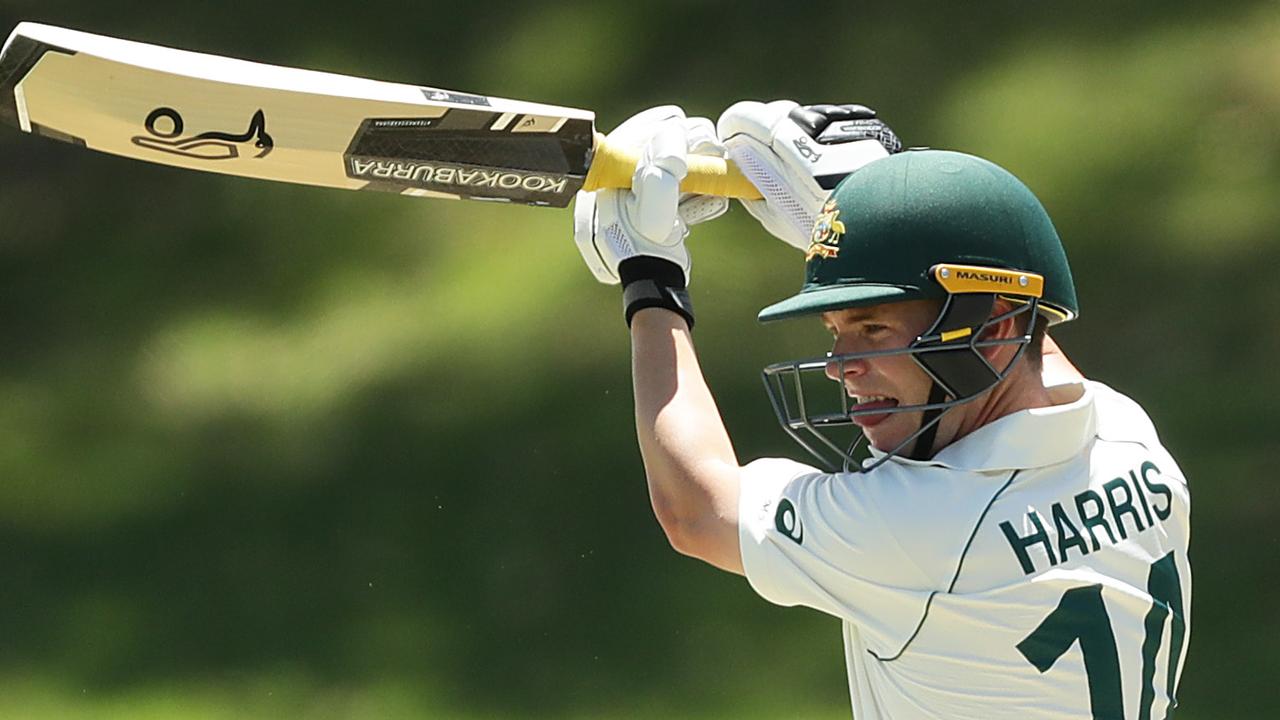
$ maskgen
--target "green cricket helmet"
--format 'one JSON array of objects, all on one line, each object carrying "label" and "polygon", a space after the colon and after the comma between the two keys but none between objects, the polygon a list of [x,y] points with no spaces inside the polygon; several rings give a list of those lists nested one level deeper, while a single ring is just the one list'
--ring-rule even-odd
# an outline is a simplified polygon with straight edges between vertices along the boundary
[{"label": "green cricket helmet", "polygon": [[[780,424],[793,438],[828,466],[833,453],[847,471],[859,465],[854,455],[865,439],[860,432],[848,446],[831,440],[828,429],[853,425],[854,416],[886,413],[886,409],[852,409],[842,386],[839,406],[823,413],[805,397],[803,376],[824,374],[828,364],[837,363],[842,377],[844,362],[874,356],[909,354],[935,382],[927,404],[892,407],[887,412],[923,412],[921,428],[896,447],[866,465],[867,470],[900,453],[921,459],[930,456],[938,422],[947,411],[982,394],[1004,379],[1030,342],[1034,322],[1027,322],[1022,336],[995,341],[981,337],[987,328],[1015,315],[1043,316],[1050,325],[1075,319],[1079,310],[1068,261],[1053,223],[1033,193],[1012,174],[988,161],[958,152],[922,150],[900,153],[871,163],[851,174],[837,186],[816,220],[806,257],[805,282],[800,292],[759,312],[760,321],[767,322],[849,308],[920,299],[941,300],[941,311],[930,329],[905,348],[777,363],[766,367],[763,377]],[[1015,358],[1003,369],[993,367],[979,350],[1006,343],[1019,345]],[[992,317],[997,297],[1011,302],[1014,310]],[[914,441],[914,451],[903,452]]]}]

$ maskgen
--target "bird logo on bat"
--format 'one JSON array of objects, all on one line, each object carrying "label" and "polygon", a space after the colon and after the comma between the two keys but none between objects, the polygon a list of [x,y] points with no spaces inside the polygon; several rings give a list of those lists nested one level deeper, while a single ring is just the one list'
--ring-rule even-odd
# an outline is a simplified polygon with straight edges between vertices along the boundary
[{"label": "bird logo on bat", "polygon": [[265,115],[262,109],[258,109],[251,118],[247,129],[242,133],[233,133],[218,131],[207,131],[192,136],[182,137],[185,125],[181,114],[173,108],[161,107],[155,109],[147,116],[144,125],[148,135],[133,136],[132,142],[136,145],[154,150],[202,160],[226,160],[241,157],[241,147],[251,146],[256,153],[252,158],[263,158],[271,152],[274,146],[273,138],[267,133]]}]

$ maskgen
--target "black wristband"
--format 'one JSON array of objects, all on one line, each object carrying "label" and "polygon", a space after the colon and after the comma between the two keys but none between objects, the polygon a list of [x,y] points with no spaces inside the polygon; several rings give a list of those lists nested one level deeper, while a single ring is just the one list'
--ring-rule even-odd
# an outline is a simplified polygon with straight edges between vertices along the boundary
[{"label": "black wristband", "polygon": [[694,316],[692,304],[686,288],[683,271],[676,263],[660,258],[648,256],[637,256],[620,262],[618,269],[623,288],[625,322],[630,326],[634,315],[642,309],[657,307],[667,309],[680,315],[691,330],[694,324]]}]

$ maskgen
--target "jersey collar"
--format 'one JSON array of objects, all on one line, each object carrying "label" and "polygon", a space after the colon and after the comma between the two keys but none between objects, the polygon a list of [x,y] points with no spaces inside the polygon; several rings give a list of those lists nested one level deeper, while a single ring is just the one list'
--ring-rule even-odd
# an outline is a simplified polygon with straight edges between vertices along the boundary
[{"label": "jersey collar", "polygon": [[[930,460],[915,460],[894,456],[890,461],[902,464],[938,467],[967,471],[988,472],[1049,466],[1063,462],[1077,455],[1097,433],[1097,418],[1095,408],[1096,392],[1089,381],[1081,383],[1054,386],[1049,389],[1052,398],[1060,403],[1053,406],[1020,411],[991,422],[944,448]],[[872,460],[877,460],[885,454],[871,447]]]}]

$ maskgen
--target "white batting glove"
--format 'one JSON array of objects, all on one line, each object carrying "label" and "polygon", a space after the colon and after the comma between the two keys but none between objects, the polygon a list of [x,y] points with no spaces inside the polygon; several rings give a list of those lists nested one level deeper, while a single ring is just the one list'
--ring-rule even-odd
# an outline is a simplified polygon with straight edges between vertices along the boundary
[{"label": "white batting glove", "polygon": [[728,156],[762,193],[763,200],[742,201],[743,206],[773,235],[804,251],[809,245],[814,223],[831,190],[847,175],[866,164],[901,150],[901,144],[891,130],[875,117],[875,112],[861,105],[818,105],[800,106],[792,101],[781,100],[768,103],[742,101],[728,108],[719,118],[717,130]]},{"label": "white batting glove", "polygon": [[608,137],[611,142],[638,149],[642,157],[633,176],[631,190],[606,190],[578,193],[574,210],[574,239],[588,267],[599,282],[617,285],[620,281],[618,266],[622,261],[639,256],[663,258],[679,265],[687,284],[691,265],[684,243],[690,225],[717,217],[727,211],[728,201],[724,198],[681,194],[679,187],[687,172],[687,155],[691,153],[724,157],[724,149],[717,139],[711,121],[705,118],[687,118],[680,107],[662,106],[639,113],[618,126]]}]

